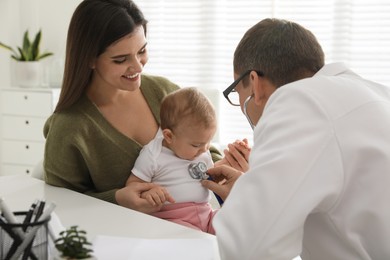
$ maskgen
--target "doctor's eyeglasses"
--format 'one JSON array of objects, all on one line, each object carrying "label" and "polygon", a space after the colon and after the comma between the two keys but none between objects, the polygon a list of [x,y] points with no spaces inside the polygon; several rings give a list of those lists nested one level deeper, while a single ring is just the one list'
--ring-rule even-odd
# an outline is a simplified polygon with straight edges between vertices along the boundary
[{"label": "doctor's eyeglasses", "polygon": [[252,71],[256,71],[256,73],[260,76],[264,76],[264,73],[260,71],[254,70],[247,70],[242,74],[226,89],[223,92],[224,97],[226,98],[231,105],[236,106],[240,106],[239,97],[239,95],[235,89],[239,82]]}]

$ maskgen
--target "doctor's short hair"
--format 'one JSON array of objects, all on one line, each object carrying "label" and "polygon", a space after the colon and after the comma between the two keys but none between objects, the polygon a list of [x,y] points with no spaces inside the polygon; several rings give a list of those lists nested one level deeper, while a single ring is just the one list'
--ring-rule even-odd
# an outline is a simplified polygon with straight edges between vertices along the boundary
[{"label": "doctor's short hair", "polygon": [[167,95],[162,101],[160,109],[161,129],[168,129],[173,130],[181,124],[186,124],[190,123],[196,126],[202,126],[206,128],[215,127],[217,123],[216,114],[214,107],[208,98],[195,87],[188,87],[179,89]]},{"label": "doctor's short hair", "polygon": [[279,87],[288,83],[312,76],[324,66],[324,53],[321,46],[317,40],[313,33],[296,23],[281,19],[269,18],[261,21],[249,29],[244,35],[235,50],[233,63],[235,73],[239,74],[243,73],[247,70],[254,70],[261,71],[267,79],[277,87]]}]

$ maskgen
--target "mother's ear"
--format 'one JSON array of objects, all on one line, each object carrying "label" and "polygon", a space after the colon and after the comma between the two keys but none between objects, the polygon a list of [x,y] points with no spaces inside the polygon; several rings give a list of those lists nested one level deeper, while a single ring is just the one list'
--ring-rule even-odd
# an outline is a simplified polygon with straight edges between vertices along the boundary
[{"label": "mother's ear", "polygon": [[94,58],[91,62],[90,60],[89,66],[93,71],[96,67],[96,58]]}]

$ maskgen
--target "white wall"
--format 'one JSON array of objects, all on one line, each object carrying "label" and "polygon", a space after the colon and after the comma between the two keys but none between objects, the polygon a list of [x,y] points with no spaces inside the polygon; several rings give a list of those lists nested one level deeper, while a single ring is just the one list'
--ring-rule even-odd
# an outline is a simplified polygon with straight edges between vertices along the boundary
[{"label": "white wall", "polygon": [[[13,36],[13,32],[19,27],[19,15],[15,15],[15,13],[18,13],[18,5],[17,1],[7,0],[0,0],[0,41],[6,43],[10,43]],[[9,54],[6,50],[1,48],[0,51],[0,88],[2,88],[10,85],[10,61]],[[1,158],[2,154],[1,141],[0,143],[0,162],[2,161]],[[2,135],[2,127],[0,127],[0,138]],[[1,114],[2,105],[0,102],[0,116]],[[0,126],[2,126],[1,117],[0,118]],[[0,91],[0,101],[2,99]]]},{"label": "white wall", "polygon": [[[5,0],[0,2],[0,41],[4,43],[9,43],[14,40],[11,40],[14,31],[19,27],[18,23],[18,19],[19,15],[14,15],[18,10],[16,5],[18,1]],[[0,88],[10,84],[10,62],[9,53],[7,50],[0,48]]]}]

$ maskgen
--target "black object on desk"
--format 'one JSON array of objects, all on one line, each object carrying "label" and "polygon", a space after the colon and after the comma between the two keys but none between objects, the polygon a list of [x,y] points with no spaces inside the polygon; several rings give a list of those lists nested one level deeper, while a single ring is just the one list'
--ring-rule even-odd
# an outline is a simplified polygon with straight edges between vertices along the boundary
[{"label": "black object on desk", "polygon": [[43,260],[48,259],[48,223],[50,219],[50,216],[44,220],[31,222],[27,223],[21,223],[26,217],[28,211],[24,212],[15,212],[13,213],[17,219],[21,220],[20,223],[10,223],[6,222],[4,218],[0,216],[0,259],[12,259],[17,249],[22,242],[22,240],[18,234],[19,230],[27,231],[33,228],[39,227],[31,243],[31,247],[27,247],[24,252],[24,257],[30,257],[27,259],[36,259]]}]

